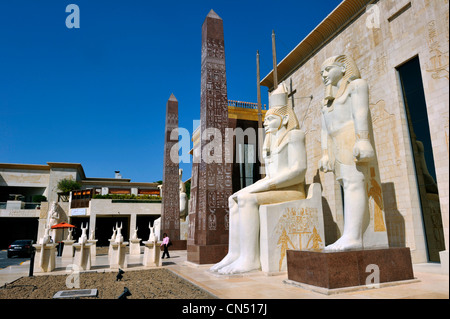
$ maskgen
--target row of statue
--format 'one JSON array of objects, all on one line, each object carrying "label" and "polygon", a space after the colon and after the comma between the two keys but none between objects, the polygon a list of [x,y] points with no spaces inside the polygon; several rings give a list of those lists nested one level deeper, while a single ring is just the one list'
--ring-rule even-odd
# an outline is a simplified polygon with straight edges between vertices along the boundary
[{"label": "row of statue", "polygon": [[[319,162],[319,169],[324,172],[334,172],[336,179],[342,186],[344,201],[344,229],[341,237],[334,243],[325,247],[325,251],[339,251],[363,248],[362,224],[368,213],[368,197],[365,184],[368,179],[367,170],[360,168],[365,164],[374,161],[376,156],[371,140],[372,133],[370,117],[368,83],[360,77],[360,73],[353,59],[344,54],[327,59],[321,67],[321,75],[325,88],[325,96],[321,109],[322,116],[321,145],[323,155]],[[245,272],[260,268],[259,231],[259,205],[274,204],[288,201],[305,199],[305,187],[306,159],[305,134],[299,127],[299,122],[292,107],[288,106],[288,95],[286,87],[281,83],[273,92],[269,98],[269,107],[264,120],[265,138],[262,151],[266,170],[266,177],[240,190],[229,197],[229,247],[227,255],[209,270],[225,274],[229,274]]]}]

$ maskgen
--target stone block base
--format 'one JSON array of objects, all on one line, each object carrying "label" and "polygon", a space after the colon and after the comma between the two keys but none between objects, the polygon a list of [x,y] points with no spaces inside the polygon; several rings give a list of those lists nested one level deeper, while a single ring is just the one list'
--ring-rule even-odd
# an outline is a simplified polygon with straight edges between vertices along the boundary
[{"label": "stone block base", "polygon": [[110,258],[110,269],[113,269],[126,268],[127,266],[126,254],[128,242],[125,242],[121,243],[112,243],[111,246],[112,246],[112,250]]},{"label": "stone block base", "polygon": [[169,251],[172,250],[186,250],[187,248],[187,240],[172,240],[172,244],[173,244],[170,248],[169,246]]},{"label": "stone block base", "polygon": [[43,244],[45,245],[37,244],[32,245],[36,248],[34,263],[34,269],[38,272],[52,272],[55,268],[56,246],[56,244]]},{"label": "stone block base", "polygon": [[268,274],[273,274],[286,272],[286,249],[293,249],[303,250],[310,249],[319,249],[324,247],[325,239],[325,235],[322,206],[321,187],[319,183],[312,183],[308,190],[308,196],[306,199],[286,202],[277,204],[261,205],[259,209],[260,217],[260,248],[261,270]]},{"label": "stone block base", "polygon": [[330,289],[379,284],[383,283],[410,280],[414,279],[411,257],[409,248],[388,248],[384,249],[361,250],[337,252],[310,251],[292,250],[287,250],[287,262],[288,280],[309,285]]},{"label": "stone block base", "polygon": [[74,253],[73,264],[77,265],[80,271],[90,270],[92,265],[91,262],[91,244],[83,244],[75,243],[77,244],[73,244]]},{"label": "stone block base", "polygon": [[214,264],[219,262],[225,257],[228,252],[228,244],[222,244],[220,245],[187,245],[187,261],[197,264]]},{"label": "stone block base", "polygon": [[98,240],[88,240],[87,243],[92,245],[90,247],[91,250],[90,255],[91,259],[95,259],[96,257],[96,244]]},{"label": "stone block base", "polygon": [[73,258],[74,252],[73,244],[76,242],[73,240],[64,240],[63,242],[64,244],[63,249],[62,258]]},{"label": "stone block base", "polygon": [[140,245],[141,239],[130,239],[129,248],[129,254],[133,256],[139,256],[141,253]]},{"label": "stone block base", "polygon": [[161,242],[156,242],[145,241],[144,244],[144,248],[143,265],[146,267],[159,267],[161,266],[160,249]]}]

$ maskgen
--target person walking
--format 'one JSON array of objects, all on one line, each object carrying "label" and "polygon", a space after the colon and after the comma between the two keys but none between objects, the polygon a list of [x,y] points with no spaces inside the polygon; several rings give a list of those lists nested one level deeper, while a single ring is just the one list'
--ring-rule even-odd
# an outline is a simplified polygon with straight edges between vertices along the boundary
[{"label": "person walking", "polygon": [[161,246],[164,246],[164,251],[162,257],[163,260],[166,255],[167,255],[167,258],[171,258],[170,257],[168,250],[169,245],[170,241],[170,239],[165,232],[163,235],[163,240]]}]

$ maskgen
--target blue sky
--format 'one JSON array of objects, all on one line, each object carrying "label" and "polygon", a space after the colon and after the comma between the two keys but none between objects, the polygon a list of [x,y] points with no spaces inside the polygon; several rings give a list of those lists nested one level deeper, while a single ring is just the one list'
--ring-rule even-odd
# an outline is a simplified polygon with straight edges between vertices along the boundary
[{"label": "blue sky", "polygon": [[[172,92],[179,101],[179,126],[193,131],[193,121],[200,118],[201,25],[211,8],[224,20],[225,47],[228,95],[229,99],[256,102],[256,50],[260,51],[261,79],[272,70],[271,33],[275,30],[277,41],[277,57],[279,62],[339,4],[341,0],[307,1],[302,0],[270,1],[201,0],[181,1],[123,0],[1,0],[0,5],[0,163],[44,164],[48,162],[82,163],[87,177],[114,177],[114,170],[120,170],[123,178],[129,178],[134,182],[152,182],[162,179],[165,114],[166,103]],[[80,7],[80,29],[66,28],[66,6],[73,3]],[[185,181],[191,175],[191,163],[180,163]],[[262,102],[267,104],[267,89],[262,86]]]}]

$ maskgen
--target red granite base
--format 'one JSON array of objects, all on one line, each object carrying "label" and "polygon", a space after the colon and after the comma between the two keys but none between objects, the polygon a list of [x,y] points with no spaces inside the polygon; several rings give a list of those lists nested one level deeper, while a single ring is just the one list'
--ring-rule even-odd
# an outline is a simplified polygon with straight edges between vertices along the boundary
[{"label": "red granite base", "polygon": [[187,261],[198,264],[212,264],[220,262],[224,258],[228,252],[228,244],[223,244],[221,245],[187,245]]},{"label": "red granite base", "polygon": [[187,240],[173,240],[172,243],[173,245],[168,249],[173,250],[186,250],[187,248]]},{"label": "red granite base", "polygon": [[[409,248],[388,248],[384,249],[361,250],[338,252],[310,251],[290,250],[287,251],[287,263],[288,279],[300,283],[330,289],[349,287],[378,283],[384,283],[414,279],[411,257]],[[375,270],[377,266],[379,270],[379,282],[374,282]]]}]

